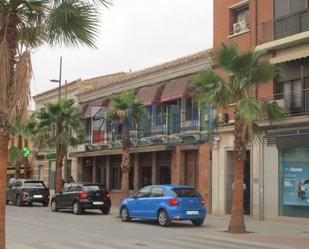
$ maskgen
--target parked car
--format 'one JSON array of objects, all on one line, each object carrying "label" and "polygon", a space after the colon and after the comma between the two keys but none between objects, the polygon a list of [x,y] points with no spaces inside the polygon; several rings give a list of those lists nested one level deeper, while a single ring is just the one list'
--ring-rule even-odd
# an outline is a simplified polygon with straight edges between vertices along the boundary
[{"label": "parked car", "polygon": [[42,203],[43,206],[48,206],[49,202],[49,188],[46,187],[43,181],[38,180],[24,179],[19,179],[12,183],[8,186],[8,187],[6,195],[6,202],[8,205],[10,201],[15,203],[17,206],[21,206],[25,204],[27,204],[31,205],[34,203]]},{"label": "parked car", "polygon": [[65,185],[60,193],[56,193],[52,198],[51,203],[51,209],[54,213],[60,209],[69,209],[73,210],[74,214],[78,215],[83,213],[87,209],[97,209],[101,210],[103,214],[109,214],[111,206],[111,201],[110,196],[108,192],[103,185],[98,184],[84,183],[71,183]]},{"label": "parked car", "polygon": [[172,221],[186,220],[190,220],[194,226],[201,226],[203,223],[207,213],[204,200],[194,187],[182,185],[155,185],[142,188],[130,197],[123,200],[120,205],[120,216],[122,221],[125,222],[135,218],[149,220],[157,220],[160,226],[169,226]]}]

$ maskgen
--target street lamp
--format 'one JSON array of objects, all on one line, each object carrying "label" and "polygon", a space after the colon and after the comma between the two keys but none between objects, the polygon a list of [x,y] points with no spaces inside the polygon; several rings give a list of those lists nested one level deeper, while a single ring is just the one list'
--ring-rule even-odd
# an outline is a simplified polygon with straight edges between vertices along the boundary
[{"label": "street lamp", "polygon": [[62,55],[60,58],[60,65],[59,74],[59,78],[58,80],[54,79],[51,79],[50,82],[57,83],[59,83],[59,87],[58,92],[59,90],[58,94],[58,98],[60,101],[61,91],[61,86],[62,70]]}]

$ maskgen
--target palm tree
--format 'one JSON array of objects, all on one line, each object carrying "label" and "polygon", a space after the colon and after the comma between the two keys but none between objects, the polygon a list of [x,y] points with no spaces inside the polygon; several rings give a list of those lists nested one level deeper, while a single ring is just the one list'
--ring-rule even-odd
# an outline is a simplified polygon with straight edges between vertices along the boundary
[{"label": "palm tree", "polygon": [[244,221],[243,198],[244,166],[244,161],[247,149],[250,144],[259,139],[261,129],[259,126],[259,121],[267,119],[272,122],[282,119],[286,116],[286,111],[274,103],[254,98],[249,94],[252,88],[264,82],[268,82],[273,79],[276,74],[276,67],[267,61],[261,59],[265,52],[250,51],[245,53],[240,53],[236,46],[228,46],[222,43],[222,48],[218,52],[216,60],[218,67],[231,77],[231,81],[227,82],[217,74],[211,70],[206,71],[201,73],[194,78],[193,83],[196,88],[198,95],[197,97],[199,101],[219,110],[223,110],[232,105],[234,109],[235,122],[234,127],[234,152],[233,156],[234,170],[234,180],[233,197],[231,218],[228,231],[232,233],[244,233],[246,230]]},{"label": "palm tree", "polygon": [[35,132],[41,136],[38,140],[44,139],[46,144],[50,146],[55,145],[58,153],[56,156],[56,186],[55,191],[60,192],[63,184],[62,181],[62,172],[63,160],[67,152],[68,146],[74,146],[80,143],[84,133],[84,128],[82,124],[82,113],[74,104],[74,100],[67,100],[61,99],[55,103],[48,103],[43,106],[38,112],[34,113],[35,124]]},{"label": "palm tree", "polygon": [[[10,123],[15,113],[16,108],[20,108],[25,115],[30,95],[29,87],[32,74],[31,60],[30,51],[46,43],[50,45],[85,45],[91,47],[95,47],[95,38],[98,33],[99,21],[98,23],[99,6],[106,6],[110,4],[109,0],[90,0],[86,1],[80,0],[73,1],[57,0],[34,0],[30,1],[18,0],[0,0],[0,153],[0,165],[7,165],[8,156],[9,130]],[[6,175],[6,167],[0,167],[0,248],[5,248],[5,205]]]},{"label": "palm tree", "polygon": [[[12,163],[16,163],[15,177],[16,179],[20,178],[20,176],[21,164],[26,161],[22,151],[23,147],[23,140],[25,140],[30,137],[30,132],[28,128],[28,120],[26,119],[22,116],[20,111],[17,111],[17,113],[13,120],[12,120],[10,128],[10,134],[12,137],[17,138],[17,147],[13,144],[11,144],[11,146],[9,150],[9,162]],[[26,178],[26,176],[28,172],[28,169],[26,169],[26,165],[24,165],[24,174]]]},{"label": "palm tree", "polygon": [[135,97],[133,91],[127,91],[122,93],[111,98],[113,108],[108,114],[108,119],[115,122],[119,123],[122,127],[122,156],[122,161],[121,165],[122,173],[122,179],[121,188],[124,193],[129,193],[129,182],[130,160],[130,155],[129,151],[130,143],[130,130],[133,126],[137,127],[137,126],[143,119],[146,115],[146,109],[144,105],[139,101]]}]

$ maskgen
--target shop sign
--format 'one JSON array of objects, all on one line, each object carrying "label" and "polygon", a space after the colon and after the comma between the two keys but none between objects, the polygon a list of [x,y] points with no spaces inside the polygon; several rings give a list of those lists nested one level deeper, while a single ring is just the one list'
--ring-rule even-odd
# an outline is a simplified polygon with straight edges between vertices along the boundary
[{"label": "shop sign", "polygon": [[298,165],[284,164],[283,167],[283,205],[302,206],[309,206],[309,165]]}]

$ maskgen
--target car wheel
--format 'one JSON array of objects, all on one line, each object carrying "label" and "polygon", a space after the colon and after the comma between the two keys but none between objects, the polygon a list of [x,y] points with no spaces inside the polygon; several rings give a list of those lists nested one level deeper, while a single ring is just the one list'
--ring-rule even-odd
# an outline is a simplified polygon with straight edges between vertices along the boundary
[{"label": "car wheel", "polygon": [[49,201],[45,201],[41,204],[45,207],[47,207],[49,205]]},{"label": "car wheel", "polygon": [[108,215],[110,212],[110,208],[102,208],[101,211],[104,215]]},{"label": "car wheel", "polygon": [[54,198],[51,202],[51,208],[52,212],[58,212],[59,208],[58,210],[57,205],[55,200]]},{"label": "car wheel", "polygon": [[78,215],[82,214],[83,211],[78,202],[79,201],[75,201],[73,204],[73,210],[74,214]]},{"label": "car wheel", "polygon": [[197,220],[191,220],[192,224],[195,226],[200,226],[204,223],[204,219],[199,219]]},{"label": "car wheel", "polygon": [[122,221],[125,222],[131,221],[130,220],[129,212],[128,209],[125,207],[124,206],[121,210],[120,214],[121,218]]},{"label": "car wheel", "polygon": [[18,194],[16,197],[16,202],[15,202],[18,207],[19,205],[19,207],[23,205],[23,203]]},{"label": "car wheel", "polygon": [[170,226],[171,222],[166,211],[162,209],[162,210],[159,211],[158,216],[158,222],[160,226],[162,226],[166,227]]}]

